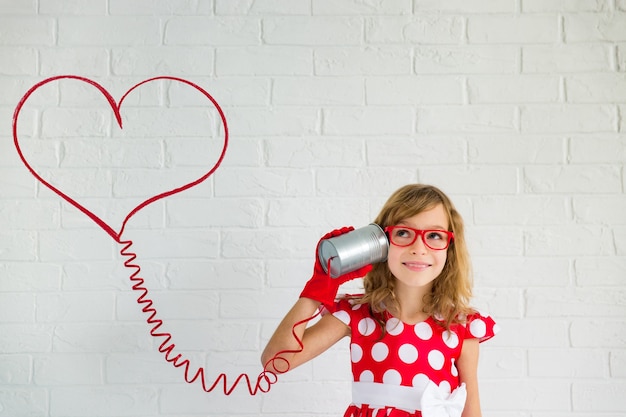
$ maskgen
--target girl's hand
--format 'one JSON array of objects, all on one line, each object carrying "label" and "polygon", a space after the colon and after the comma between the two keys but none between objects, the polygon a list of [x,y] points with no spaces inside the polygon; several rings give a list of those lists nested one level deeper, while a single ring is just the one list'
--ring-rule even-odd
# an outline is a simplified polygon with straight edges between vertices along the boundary
[{"label": "girl's hand", "polygon": [[368,265],[357,270],[339,276],[335,278],[331,278],[330,273],[325,272],[318,258],[318,251],[321,241],[344,234],[355,229],[352,227],[342,227],[344,228],[334,230],[328,233],[321,238],[317,245],[315,253],[315,262],[313,274],[311,278],[306,284],[300,296],[312,299],[322,303],[327,309],[331,310],[333,306],[339,286],[348,281],[365,276],[372,268],[372,265]]}]

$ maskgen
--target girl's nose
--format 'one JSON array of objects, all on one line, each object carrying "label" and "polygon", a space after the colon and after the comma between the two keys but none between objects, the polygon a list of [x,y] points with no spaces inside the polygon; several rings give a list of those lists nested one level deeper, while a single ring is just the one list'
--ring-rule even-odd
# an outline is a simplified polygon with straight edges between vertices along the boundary
[{"label": "girl's nose", "polygon": [[425,253],[427,252],[427,248],[423,240],[423,236],[420,234],[413,243],[410,248],[411,253],[416,253],[414,254],[421,253]]}]

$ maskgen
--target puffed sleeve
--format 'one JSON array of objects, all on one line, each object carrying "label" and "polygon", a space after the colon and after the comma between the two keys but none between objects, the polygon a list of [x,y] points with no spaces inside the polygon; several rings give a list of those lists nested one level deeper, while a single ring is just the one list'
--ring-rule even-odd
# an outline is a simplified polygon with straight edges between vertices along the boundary
[{"label": "puffed sleeve", "polygon": [[467,316],[465,324],[465,329],[466,329],[464,337],[466,339],[470,339],[474,338],[478,339],[481,343],[494,337],[500,329],[499,325],[495,322],[491,316],[477,312]]}]

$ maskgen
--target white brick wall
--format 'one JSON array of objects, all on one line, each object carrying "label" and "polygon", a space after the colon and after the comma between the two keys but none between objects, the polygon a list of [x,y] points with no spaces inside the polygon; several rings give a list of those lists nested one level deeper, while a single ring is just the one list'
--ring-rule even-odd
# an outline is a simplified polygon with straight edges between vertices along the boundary
[{"label": "white brick wall", "polygon": [[[282,377],[269,393],[251,397],[242,386],[229,397],[184,383],[182,371],[166,363],[137,303],[119,245],[93,222],[36,181],[22,165],[12,143],[11,121],[16,103],[32,85],[53,75],[74,74],[98,81],[118,100],[135,83],[161,74],[185,78],[207,90],[221,104],[230,125],[230,145],[222,166],[213,177],[195,188],[146,207],[128,222],[123,238],[132,239],[147,287],[177,346],[194,365],[205,368],[210,383],[223,371],[233,379],[242,372],[257,376],[261,348],[309,276],[317,237],[333,227],[368,224],[391,192],[403,184],[419,181],[436,184],[449,193],[465,216],[475,272],[475,305],[495,315],[504,330],[482,348],[480,372],[484,417],[624,417],[626,411],[626,0],[389,0],[383,1],[277,0],[4,0],[0,1],[0,259],[0,417],[339,416],[349,401],[349,366],[346,340],[313,362]],[[20,144],[35,169],[118,230],[127,212],[146,198],[199,177],[217,161],[223,131],[215,111],[204,97],[181,83],[153,83],[130,94],[122,107],[125,129],[120,131],[103,97],[87,84],[66,80],[40,87],[26,103],[19,118]]]}]

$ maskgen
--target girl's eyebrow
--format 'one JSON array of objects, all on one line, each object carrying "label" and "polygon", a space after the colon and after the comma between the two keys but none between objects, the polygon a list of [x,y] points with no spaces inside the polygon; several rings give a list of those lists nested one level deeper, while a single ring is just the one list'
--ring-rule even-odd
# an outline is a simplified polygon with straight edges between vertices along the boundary
[{"label": "girl's eyebrow", "polygon": [[[433,225],[420,229],[416,227],[413,228],[420,230],[448,230],[448,229],[440,225]],[[410,227],[414,227],[413,226],[406,221],[403,220],[403,221],[398,222],[397,225],[401,225]]]}]

